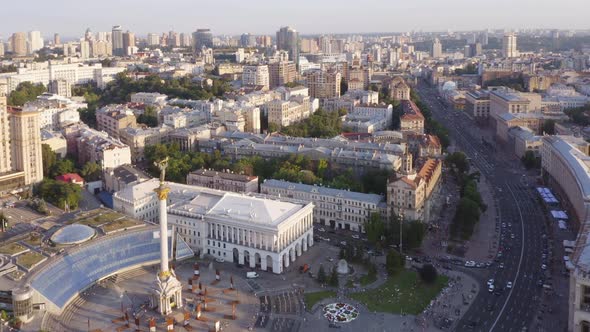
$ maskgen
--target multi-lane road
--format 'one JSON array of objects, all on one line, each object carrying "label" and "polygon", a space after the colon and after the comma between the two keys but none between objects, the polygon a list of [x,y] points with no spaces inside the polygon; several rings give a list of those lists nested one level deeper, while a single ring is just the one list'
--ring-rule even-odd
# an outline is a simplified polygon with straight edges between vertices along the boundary
[{"label": "multi-lane road", "polygon": [[[501,256],[490,268],[471,272],[480,283],[481,291],[456,327],[456,331],[525,331],[535,326],[535,320],[540,307],[542,288],[538,284],[544,273],[541,267],[543,250],[547,248],[545,217],[532,188],[527,182],[519,162],[495,146],[489,139],[483,140],[474,123],[466,115],[449,109],[438,99],[436,91],[421,82],[418,87],[419,95],[432,111],[434,118],[446,126],[449,130],[453,146],[462,151],[470,158],[473,166],[481,173],[494,189],[494,202],[486,202],[489,208],[495,208],[497,212],[496,228],[501,234],[499,249]],[[495,289],[502,288],[500,292],[488,292],[487,280],[494,279]],[[508,282],[512,282],[512,288],[506,287]]]}]

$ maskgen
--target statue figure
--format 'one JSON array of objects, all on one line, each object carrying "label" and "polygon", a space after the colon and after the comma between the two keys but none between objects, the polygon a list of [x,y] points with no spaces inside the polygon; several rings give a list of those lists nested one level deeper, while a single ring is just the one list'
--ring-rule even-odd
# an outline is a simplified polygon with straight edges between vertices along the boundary
[{"label": "statue figure", "polygon": [[154,164],[160,171],[160,183],[163,183],[165,179],[165,174],[168,163],[169,157],[167,157],[160,161],[154,162]]}]

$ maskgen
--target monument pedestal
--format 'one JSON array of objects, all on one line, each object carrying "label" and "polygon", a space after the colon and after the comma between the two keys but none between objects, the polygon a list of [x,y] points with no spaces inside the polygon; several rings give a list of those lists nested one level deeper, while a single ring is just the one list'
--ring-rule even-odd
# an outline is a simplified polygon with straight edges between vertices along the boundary
[{"label": "monument pedestal", "polygon": [[163,315],[167,315],[171,313],[173,308],[183,308],[182,295],[182,285],[177,279],[172,269],[163,274],[159,273],[152,288],[150,296],[150,304],[152,308],[156,308],[159,313]]}]

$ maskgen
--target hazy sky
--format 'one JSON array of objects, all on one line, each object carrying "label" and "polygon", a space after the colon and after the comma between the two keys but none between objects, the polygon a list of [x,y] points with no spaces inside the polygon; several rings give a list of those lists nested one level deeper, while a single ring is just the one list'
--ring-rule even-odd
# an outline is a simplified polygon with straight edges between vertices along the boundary
[{"label": "hazy sky", "polygon": [[198,28],[211,28],[214,34],[239,34],[245,32],[257,34],[274,34],[279,26],[290,25],[302,33],[385,32],[398,32],[414,30],[432,31],[481,29],[488,28],[553,28],[586,29],[590,28],[588,17],[590,10],[590,0],[494,0],[490,1],[470,0],[157,0],[0,0],[2,4],[2,13],[0,21],[0,35],[5,39],[14,31],[40,30],[46,38],[57,32],[64,36],[82,36],[87,26],[94,31],[110,31],[111,27],[118,24],[140,35],[150,32],[161,32],[173,29],[179,32],[190,32]]}]

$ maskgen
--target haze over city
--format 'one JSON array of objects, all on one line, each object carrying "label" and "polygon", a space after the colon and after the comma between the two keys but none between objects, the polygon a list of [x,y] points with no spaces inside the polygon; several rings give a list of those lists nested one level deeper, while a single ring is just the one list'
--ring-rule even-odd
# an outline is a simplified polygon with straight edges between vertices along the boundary
[{"label": "haze over city", "polygon": [[0,33],[6,39],[13,30],[37,30],[60,33],[64,37],[75,37],[88,27],[95,31],[105,30],[114,25],[119,24],[140,34],[156,31],[192,31],[198,27],[210,28],[219,34],[239,34],[243,32],[258,34],[270,34],[276,26],[291,25],[304,34],[427,31],[502,29],[550,28],[588,29],[587,13],[590,9],[590,2],[583,0],[566,0],[557,2],[549,0],[501,0],[490,2],[480,2],[468,0],[441,1],[437,0],[399,1],[370,0],[361,2],[348,0],[321,0],[280,1],[264,0],[247,1],[233,0],[209,1],[177,0],[163,2],[152,0],[129,0],[79,1],[67,0],[45,1],[35,0],[33,7],[30,1],[4,1],[2,11],[10,15],[3,15]]}]

